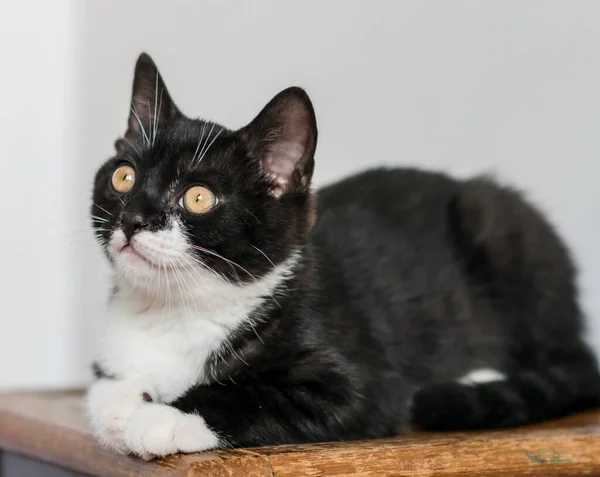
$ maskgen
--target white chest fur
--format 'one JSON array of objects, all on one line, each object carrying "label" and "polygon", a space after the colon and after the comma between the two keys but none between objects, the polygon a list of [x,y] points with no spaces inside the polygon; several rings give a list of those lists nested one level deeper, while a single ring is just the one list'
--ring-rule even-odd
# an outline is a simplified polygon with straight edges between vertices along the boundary
[{"label": "white chest fur", "polygon": [[284,276],[291,273],[297,261],[296,255],[262,278],[242,286],[224,282],[208,284],[205,280],[196,292],[176,297],[174,291],[171,297],[158,305],[153,299],[145,300],[131,291],[118,292],[109,306],[105,325],[101,337],[101,350],[98,362],[105,371],[128,381],[135,381],[155,399],[165,402],[171,401],[182,395],[193,385],[206,382],[205,369],[207,360],[224,346],[231,331],[250,320],[252,312],[264,301],[278,293]]},{"label": "white chest fur", "polygon": [[[163,401],[169,401],[184,393],[189,387],[204,380],[204,366],[211,353],[218,350],[227,337],[229,329],[224,326],[201,317],[192,320],[185,316],[182,308],[170,309],[168,319],[166,309],[152,309],[136,314],[131,313],[130,308],[116,300],[109,309],[109,318],[103,339],[100,363],[109,373],[113,373],[123,379],[141,381],[152,396]],[[240,310],[240,322],[244,319],[244,311]]]}]

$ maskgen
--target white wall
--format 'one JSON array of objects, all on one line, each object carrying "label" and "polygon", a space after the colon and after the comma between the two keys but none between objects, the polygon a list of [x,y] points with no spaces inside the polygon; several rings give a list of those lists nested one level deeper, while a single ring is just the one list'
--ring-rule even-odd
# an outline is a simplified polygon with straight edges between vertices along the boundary
[{"label": "white wall", "polygon": [[81,272],[74,262],[68,259],[75,245],[76,227],[84,227],[73,219],[73,201],[82,199],[73,195],[72,179],[80,180],[71,169],[76,152],[73,142],[76,106],[72,94],[76,87],[75,42],[76,11],[70,3],[30,1],[0,3],[0,55],[2,71],[0,77],[1,104],[0,109],[0,278],[0,387],[49,386],[68,383],[81,378],[80,360],[76,345],[81,339],[74,298],[79,285]]},{"label": "white wall", "polygon": [[[76,385],[86,380],[86,365],[93,351],[93,325],[100,317],[107,288],[107,270],[89,233],[71,232],[84,226],[93,171],[112,151],[113,140],[124,131],[133,65],[140,50],[150,52],[158,64],[173,96],[187,114],[212,118],[234,128],[245,123],[278,91],[294,83],[306,88],[315,103],[320,129],[315,183],[324,184],[354,170],[383,163],[441,168],[462,176],[491,170],[523,188],[552,216],[575,251],[581,267],[584,302],[592,317],[593,341],[600,349],[600,234],[599,217],[600,133],[600,66],[596,49],[600,42],[600,2],[581,0],[577,2],[520,0],[468,1],[261,1],[249,2],[129,0],[53,2],[51,9],[41,0],[0,6],[0,36],[4,70],[0,83],[5,93],[0,115],[3,232],[0,236],[1,329],[0,334],[0,387]],[[57,250],[70,250],[58,257],[39,262],[38,254],[55,256]],[[44,14],[32,20],[28,14],[34,6]],[[34,217],[45,215],[41,233]]]}]

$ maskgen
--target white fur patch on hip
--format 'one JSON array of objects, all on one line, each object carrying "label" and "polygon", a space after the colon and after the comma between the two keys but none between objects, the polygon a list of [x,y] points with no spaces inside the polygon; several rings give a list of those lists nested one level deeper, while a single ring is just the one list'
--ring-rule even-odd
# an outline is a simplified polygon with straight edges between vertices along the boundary
[{"label": "white fur patch on hip", "polygon": [[506,375],[495,369],[491,368],[482,368],[473,370],[458,379],[458,382],[464,385],[474,386],[475,385],[493,382],[501,381],[505,381],[507,379]]}]

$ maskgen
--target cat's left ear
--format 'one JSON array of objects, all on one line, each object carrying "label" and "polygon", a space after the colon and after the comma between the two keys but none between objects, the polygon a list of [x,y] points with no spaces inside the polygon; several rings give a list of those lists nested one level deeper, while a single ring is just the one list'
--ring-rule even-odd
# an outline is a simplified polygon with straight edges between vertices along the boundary
[{"label": "cat's left ear", "polygon": [[270,101],[249,125],[240,130],[240,135],[247,144],[252,156],[257,159],[271,183],[271,195],[278,198],[284,194],[292,192],[305,192],[309,189],[314,167],[314,156],[317,139],[317,127],[313,106],[307,94],[301,88],[293,87],[281,92]]},{"label": "cat's left ear", "polygon": [[131,102],[128,120],[128,127],[123,139],[116,140],[115,145],[118,151],[129,146],[128,142],[133,143],[141,140],[150,146],[154,140],[162,122],[175,117],[181,114],[168,92],[164,82],[155,64],[148,54],[142,53],[136,61]]}]

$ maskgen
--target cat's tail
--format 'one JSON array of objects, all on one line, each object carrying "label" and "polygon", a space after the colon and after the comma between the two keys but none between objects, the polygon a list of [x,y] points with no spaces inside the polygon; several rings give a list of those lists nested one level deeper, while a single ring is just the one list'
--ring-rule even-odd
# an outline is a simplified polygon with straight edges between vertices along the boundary
[{"label": "cat's tail", "polygon": [[600,376],[595,359],[591,354],[586,353],[585,359],[577,359],[568,363],[550,365],[541,369],[523,369],[508,377],[490,382],[464,381],[442,383],[423,388],[414,395],[412,407],[412,420],[415,427],[425,430],[457,430],[512,427],[536,423],[591,408],[600,407]]}]

